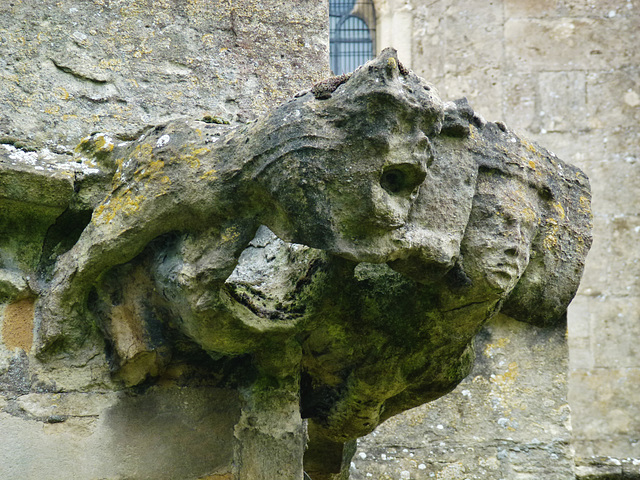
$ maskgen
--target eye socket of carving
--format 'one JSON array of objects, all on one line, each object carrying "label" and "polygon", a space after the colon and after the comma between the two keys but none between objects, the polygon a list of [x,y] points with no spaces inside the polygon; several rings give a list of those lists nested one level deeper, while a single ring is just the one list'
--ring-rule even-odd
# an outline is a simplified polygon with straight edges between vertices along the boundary
[{"label": "eye socket of carving", "polygon": [[418,165],[412,164],[398,164],[385,167],[380,179],[380,184],[384,190],[393,195],[407,195],[413,193],[418,186],[424,181],[426,174],[422,168]]}]

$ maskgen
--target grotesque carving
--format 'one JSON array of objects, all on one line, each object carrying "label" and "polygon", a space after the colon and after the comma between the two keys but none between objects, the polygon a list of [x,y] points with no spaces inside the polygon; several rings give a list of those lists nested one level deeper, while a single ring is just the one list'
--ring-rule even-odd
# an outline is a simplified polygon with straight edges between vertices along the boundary
[{"label": "grotesque carving", "polygon": [[299,96],[255,123],[220,135],[218,128],[197,122],[177,121],[143,133],[137,140],[115,145],[100,135],[85,139],[79,148],[103,163],[115,167],[111,191],[93,212],[93,217],[74,247],[57,261],[49,297],[43,304],[42,342],[45,347],[65,339],[70,317],[81,311],[91,285],[105,270],[134,258],[151,240],[165,233],[179,231],[206,232],[219,251],[216,268],[227,272],[220,279],[228,277],[242,248],[248,243],[261,223],[267,225],[282,239],[315,247],[355,261],[383,262],[406,257],[412,252],[429,247],[409,237],[408,217],[433,155],[429,138],[439,132],[444,114],[443,104],[430,87],[416,76],[401,77],[395,57],[389,51],[375,63],[351,76],[348,89],[336,90],[330,98],[319,100],[311,93]]},{"label": "grotesque carving", "polygon": [[473,361],[472,340],[485,321],[501,310],[517,319],[542,326],[560,319],[576,290],[590,243],[589,187],[585,175],[548,152],[519,138],[502,124],[485,123],[464,100],[443,104],[433,87],[400,66],[392,49],[355,72],[301,94],[255,123],[236,129],[183,120],[145,131],[139,138],[116,145],[104,135],[89,136],[78,150],[113,172],[110,193],[94,207],[92,219],[73,247],[58,259],[46,294],[38,301],[41,355],[79,347],[93,331],[107,336],[116,375],[130,386],[161,373],[184,344],[194,345],[214,360],[231,359],[256,370],[258,377],[289,385],[300,397],[302,416],[309,418],[309,471],[339,471],[343,444],[374,429],[385,418],[448,393],[466,376]]}]

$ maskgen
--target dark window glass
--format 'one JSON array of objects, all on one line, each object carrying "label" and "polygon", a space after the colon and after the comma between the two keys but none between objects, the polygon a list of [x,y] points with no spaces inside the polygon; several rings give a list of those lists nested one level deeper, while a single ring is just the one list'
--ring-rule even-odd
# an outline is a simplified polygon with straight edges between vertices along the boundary
[{"label": "dark window glass", "polygon": [[371,0],[330,0],[330,57],[331,69],[335,75],[351,72],[364,63],[375,56],[375,10]]}]

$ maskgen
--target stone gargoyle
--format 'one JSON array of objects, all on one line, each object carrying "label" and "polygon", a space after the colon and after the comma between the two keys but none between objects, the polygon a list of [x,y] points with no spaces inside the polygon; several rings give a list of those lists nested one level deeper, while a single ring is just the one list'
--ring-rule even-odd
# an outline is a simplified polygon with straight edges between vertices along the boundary
[{"label": "stone gargoyle", "polygon": [[518,137],[502,123],[487,123],[463,100],[443,103],[433,86],[405,69],[391,48],[353,73],[323,81],[255,122],[237,128],[183,119],[145,130],[138,139],[120,142],[102,133],[85,138],[76,151],[110,174],[110,192],[92,207],[92,217],[73,246],[58,257],[37,305],[39,353],[45,359],[105,338],[115,375],[129,386],[160,377],[186,343],[196,347],[227,369],[252,369],[256,375],[239,376],[257,397],[288,391],[308,421],[309,447],[305,463],[311,478],[329,478],[343,467],[344,444],[369,432],[391,415],[435,399],[452,390],[468,373],[473,361],[473,338],[486,321],[500,311],[519,320],[543,326],[560,320],[576,291],[591,240],[590,193],[586,175],[545,150]]}]

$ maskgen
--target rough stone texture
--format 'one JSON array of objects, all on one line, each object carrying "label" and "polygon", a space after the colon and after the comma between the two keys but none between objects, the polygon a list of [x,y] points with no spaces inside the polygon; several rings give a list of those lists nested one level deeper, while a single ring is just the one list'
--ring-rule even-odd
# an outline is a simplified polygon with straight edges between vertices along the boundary
[{"label": "rough stone texture", "polygon": [[578,164],[590,178],[593,192],[594,242],[578,294],[568,313],[570,355],[569,396],[572,409],[574,443],[579,465],[598,471],[597,462],[609,456],[614,459],[639,458],[640,441],[636,419],[640,417],[639,386],[640,357],[633,339],[638,326],[638,280],[640,273],[640,235],[638,169],[640,72],[638,50],[640,18],[639,3],[625,0],[542,0],[501,0],[490,2],[448,0],[441,2],[407,1],[414,17],[413,28],[394,32],[399,36],[413,32],[412,59],[402,58],[416,72],[443,87],[443,98],[467,97],[471,105],[491,120],[500,120],[542,143],[562,158]]},{"label": "rough stone texture", "polygon": [[[324,32],[318,17],[325,14],[322,3],[315,3],[312,10],[306,3],[298,10],[288,11],[285,19],[294,18],[290,23],[283,22],[285,34],[277,34],[280,23],[270,22],[279,11],[266,3],[225,2],[212,9],[197,9],[199,4],[111,2],[94,5],[101,18],[92,20],[101,27],[88,35],[78,29],[74,14],[81,13],[80,26],[86,26],[93,17],[85,12],[86,4],[39,4],[35,14],[21,9],[16,18],[25,18],[40,29],[39,34],[23,38],[15,35],[17,22],[5,22],[3,44],[11,54],[3,57],[9,59],[4,71],[9,72],[6,102],[16,113],[16,122],[8,115],[2,124],[7,126],[4,141],[12,143],[14,147],[4,147],[10,155],[24,155],[31,161],[35,157],[45,157],[45,165],[70,163],[65,155],[87,130],[109,130],[126,132],[117,142],[138,138],[139,128],[147,122],[163,121],[182,113],[215,124],[229,120],[233,123],[246,121],[265,106],[286,97],[293,83],[283,80],[298,58],[307,59],[326,54]],[[294,346],[280,340],[289,336],[293,322],[278,323],[284,319],[277,316],[283,302],[290,307],[291,300],[282,289],[264,298],[259,288],[245,290],[246,278],[224,288],[236,295],[233,313],[251,325],[249,331],[265,331],[271,335],[272,342],[261,345],[274,353],[256,355],[253,359],[241,356],[230,359],[216,357],[207,359],[182,336],[177,335],[169,349],[163,348],[166,344],[159,328],[158,316],[141,316],[148,311],[148,304],[138,301],[148,296],[149,282],[136,280],[149,264],[142,258],[119,268],[100,279],[100,296],[91,298],[92,311],[105,321],[101,327],[107,339],[108,366],[99,340],[79,356],[43,363],[19,349],[13,352],[3,351],[0,372],[0,384],[6,393],[0,404],[11,420],[15,420],[16,412],[24,408],[37,413],[33,398],[27,396],[35,393],[109,390],[121,388],[119,382],[134,386],[149,375],[161,384],[191,380],[185,384],[191,389],[200,382],[209,385],[241,384],[253,387],[241,391],[243,397],[239,403],[240,421],[235,424],[235,435],[246,451],[235,454],[248,461],[237,473],[238,478],[256,478],[265,459],[265,451],[272,447],[274,464],[288,455],[296,456],[302,445],[299,414],[294,406],[298,404],[297,392],[300,387],[295,378],[282,378],[283,365],[291,365],[300,353]],[[471,216],[470,228],[475,228],[477,236],[469,236],[467,243],[460,240],[467,222],[467,212],[472,211],[470,203],[454,202],[454,215],[446,214],[452,205],[437,195],[419,197],[418,202],[426,211],[442,215],[441,219],[456,224],[459,228],[451,238],[437,245],[429,255],[417,255],[418,262],[446,263],[460,246],[467,261],[458,263],[452,271],[467,274],[476,282],[485,269],[509,254],[503,245],[505,239],[493,246],[471,241],[482,237],[483,215],[477,212],[503,213],[510,223],[517,225],[522,246],[526,246],[527,254],[521,257],[517,253],[513,272],[507,273],[508,280],[493,282],[494,296],[502,303],[526,264],[523,258],[529,254],[528,244],[533,241],[529,216],[522,212],[502,211],[499,203],[510,204],[530,203],[543,232],[539,237],[542,247],[552,249],[556,240],[553,220],[557,222],[561,211],[580,212],[579,200],[569,198],[563,207],[553,207],[551,200],[564,199],[563,184],[548,186],[548,191],[541,187],[557,174],[557,162],[548,153],[521,140],[502,125],[486,124],[463,103],[445,105],[443,128],[444,137],[432,139],[435,146],[446,151],[446,146],[459,142],[465,147],[474,146],[476,155],[495,143],[505,148],[504,157],[499,155],[478,161],[472,158],[470,164],[480,168],[476,180],[473,167],[469,170],[476,189],[462,188],[465,193],[478,194],[475,206],[476,217]],[[425,320],[421,315],[398,315],[398,306],[411,305],[413,300],[406,302],[403,291],[408,281],[386,267],[369,265],[351,273],[354,284],[338,293],[353,291],[364,306],[362,320],[375,319],[387,325],[400,318],[408,321],[396,323],[398,332],[390,334],[373,322],[366,333],[361,330],[340,330],[340,322],[329,323],[338,330],[328,332],[308,344],[311,353],[306,372],[314,372],[316,382],[306,385],[311,415],[324,420],[334,418],[334,431],[338,431],[355,416],[348,412],[365,413],[365,419],[356,419],[353,431],[362,432],[363,421],[374,420],[363,426],[369,428],[382,418],[379,406],[381,392],[387,394],[398,385],[406,387],[419,380],[413,374],[417,367],[424,372],[424,365],[405,364],[405,373],[398,352],[411,346],[397,346],[411,336],[411,320]],[[1,277],[5,298],[16,299],[42,287],[33,280],[48,278],[58,255],[71,247],[80,234],[81,227],[87,224],[91,212],[104,198],[105,179],[112,175],[114,166],[104,165],[111,144],[106,136],[94,136],[80,148],[87,155],[87,150],[94,152],[94,162],[82,162],[71,169],[62,191],[64,200],[48,206],[44,213],[28,213],[39,222],[27,222],[15,230],[23,236],[16,244],[30,245],[30,252],[15,255],[15,244],[7,243],[3,251],[12,252],[11,262],[3,260]],[[483,92],[500,91],[492,81],[500,70],[485,70],[488,74],[483,84],[464,73],[476,67],[472,59],[463,58],[443,65],[443,71],[455,72],[449,80],[454,87],[474,88],[476,98]],[[295,270],[289,280],[302,273],[302,279],[295,286],[304,289],[309,281],[315,286],[328,285],[322,277],[328,273],[343,275],[341,263],[320,258],[319,264],[293,265]],[[454,364],[445,374],[444,382],[435,389],[431,383],[426,390],[430,398],[446,392],[463,377],[470,365],[470,350],[465,349],[461,360],[459,352],[453,356]],[[510,297],[506,304],[513,316],[527,316],[524,312],[538,306],[535,299],[527,298],[526,289]],[[572,296],[574,285],[567,287],[555,306],[548,304],[538,310],[544,314],[536,320],[540,323],[551,322]],[[391,344],[391,348],[382,349],[378,358],[369,359],[366,350],[353,352],[355,334],[370,338],[380,345]],[[402,180],[408,176],[406,169],[381,174],[383,190],[393,194],[404,188]],[[560,223],[560,232],[567,227],[566,236],[560,239],[560,244],[583,254],[588,242],[581,246],[574,241],[585,233],[586,224],[582,223],[576,232],[570,233],[569,223]],[[148,478],[158,478],[157,473],[163,469],[161,462],[153,464],[134,452],[129,463],[124,462],[124,468],[130,471],[154,469]],[[467,344],[479,326],[495,309],[479,311],[465,327],[465,335],[455,340],[460,345]],[[299,50],[301,57],[292,57],[282,53],[291,43],[288,33],[315,31],[314,35],[304,37],[305,46]],[[330,452],[336,467],[344,471],[344,458],[349,456],[350,449],[324,442],[320,452]],[[43,420],[54,426],[72,427],[78,422],[59,413],[35,418],[35,428],[41,428]],[[426,398],[409,391],[390,402],[387,415]],[[420,270],[400,256],[391,265],[398,271],[428,283],[428,279],[420,278]],[[333,367],[346,359],[356,368],[356,375],[336,389],[335,385],[343,381]],[[217,59],[229,54],[230,65],[247,67],[232,79],[223,76],[230,70],[217,65]],[[334,357],[324,355],[322,337],[331,337],[338,332],[336,345],[342,348]],[[378,304],[364,293],[371,287],[400,300]],[[191,243],[174,258],[195,262],[202,252]],[[465,168],[460,177],[450,176],[452,171],[442,168],[437,157],[434,170],[446,180],[464,183]],[[50,21],[42,17],[52,13],[67,13],[67,6],[71,24],[59,29],[60,21]],[[188,51],[194,45],[201,47],[195,60],[201,70],[192,75],[189,69],[193,63]],[[14,209],[7,209],[5,224],[12,227],[22,214]],[[38,199],[37,192],[18,193],[31,199],[26,200],[29,212],[33,212]],[[449,11],[451,18],[482,22],[474,16],[463,12]],[[400,380],[390,367],[382,371],[375,368],[375,360],[399,367]],[[309,71],[307,86],[317,79],[316,73],[323,68],[317,61]],[[456,287],[469,288],[463,275],[454,275],[450,279]],[[569,75],[561,78],[565,89],[580,81],[580,77]],[[214,478],[233,475],[228,464],[210,475]],[[105,298],[114,300],[113,305],[124,307],[105,315]],[[535,285],[540,272],[523,276],[522,284]],[[33,66],[29,69],[29,60],[42,65],[43,79],[35,76]],[[122,59],[121,70],[102,62],[103,58]],[[301,466],[290,461],[291,471],[280,472],[282,478],[292,478],[292,471],[299,471]],[[30,430],[17,428],[13,429],[17,439],[28,437]],[[196,77],[205,83],[212,78],[211,84],[186,88]],[[583,189],[584,185],[576,171],[569,169],[571,178]],[[165,146],[162,133],[152,137],[157,148]],[[431,232],[420,232],[420,241],[438,238]],[[140,399],[141,406],[154,398],[153,389]],[[491,22],[499,13],[499,9],[488,10],[486,21]],[[543,259],[554,258],[562,263],[561,249],[550,256],[542,255]],[[544,125],[563,125],[564,118],[553,118]],[[222,241],[235,240],[235,231],[227,230]],[[328,305],[317,311],[340,311],[340,305]],[[509,229],[494,225],[489,230],[493,235],[498,231],[508,233]],[[373,377],[384,385],[373,389],[368,379]],[[357,405],[362,398],[373,398],[373,402],[362,407]],[[93,42],[94,37],[104,33],[108,36],[105,42]],[[26,146],[38,148],[38,153],[26,153],[20,147]],[[332,396],[335,390],[347,393],[337,402]],[[339,406],[337,414],[326,415],[330,405]],[[184,422],[187,426],[195,423],[188,410]],[[544,174],[542,182],[533,180],[537,177],[528,168]],[[276,433],[285,433],[281,443],[273,443]],[[457,38],[452,30],[445,39],[449,44]],[[556,267],[543,261],[543,269],[554,272]],[[71,449],[61,446],[61,456],[66,459]],[[265,414],[268,408],[279,413],[274,419]],[[236,78],[248,78],[248,84],[232,83]],[[577,273],[582,268],[579,262],[568,267]],[[493,252],[484,258],[476,254],[483,249]],[[250,339],[234,338],[231,344],[242,344]],[[281,395],[282,401],[269,405],[268,398],[276,398]],[[328,398],[325,403],[325,379],[329,378]],[[33,162],[31,169],[36,176],[41,166]],[[451,185],[445,181],[438,184],[441,192]],[[488,102],[485,112],[491,112],[497,104]],[[167,60],[156,56],[161,51],[169,52]],[[100,422],[106,418],[106,409],[97,414]],[[33,115],[33,108],[43,110],[47,115]],[[443,298],[450,306],[461,299]],[[426,293],[414,285],[406,291]],[[412,222],[425,221],[424,217],[413,215]],[[312,438],[318,424],[308,426]],[[255,382],[256,378],[278,381],[265,383]],[[134,95],[142,84],[143,98]],[[48,44],[39,40],[48,36],[54,40]],[[534,242],[533,251],[540,252],[541,245]],[[503,159],[518,158],[511,166]],[[310,23],[304,23],[308,15],[316,15]],[[99,172],[85,172],[86,167],[97,168]],[[54,100],[50,100],[51,91],[60,93]],[[176,106],[183,104],[186,110],[176,112]],[[15,46],[21,43],[26,45],[23,58],[23,50]],[[117,116],[100,115],[117,110]],[[179,439],[183,430],[170,434]],[[52,23],[55,27],[53,35],[47,29]],[[149,252],[156,253],[155,244],[149,246]],[[209,257],[204,259],[205,264],[218,259]],[[273,436],[264,443],[263,433]],[[253,347],[242,352],[261,352]],[[538,299],[547,297],[553,300],[555,295],[541,295]],[[13,168],[5,168],[5,175],[10,175]],[[44,396],[43,403],[51,402],[51,397]],[[467,290],[463,297],[478,293]],[[69,203],[73,207],[59,215]],[[388,308],[391,312],[381,314],[381,308]],[[274,84],[281,86],[283,94],[275,89]],[[57,158],[51,151],[61,154],[61,162]],[[240,371],[245,378],[233,378]],[[65,91],[54,89],[61,83]],[[494,60],[500,56],[482,55]],[[634,97],[630,94],[627,99],[634,104]],[[281,185],[274,185],[272,191],[278,191]],[[31,96],[28,88],[33,88],[36,94]],[[454,470],[443,473],[450,476],[455,474]],[[304,11],[305,20],[296,14]],[[177,39],[180,48],[172,48]],[[515,145],[501,145],[508,140]],[[448,331],[443,327],[437,327],[438,331]],[[339,413],[344,406],[347,414]],[[108,472],[96,475],[116,475]],[[148,473],[138,473],[141,479]],[[213,129],[225,130],[224,125]],[[335,287],[339,282],[328,282]],[[142,322],[131,322],[138,317]],[[436,336],[441,341],[448,337]],[[287,417],[291,422],[280,422]],[[51,138],[42,132],[51,132]],[[362,259],[352,255],[351,260]],[[551,75],[546,81],[554,82]],[[308,265],[318,269],[310,271]],[[148,36],[141,32],[152,31]],[[3,185],[13,185],[12,180]],[[438,257],[433,252],[444,253]],[[27,83],[19,83],[23,77]],[[256,451],[262,455],[252,456]],[[128,37],[133,32],[134,40]],[[220,12],[222,17],[214,18]]]},{"label": "rough stone texture", "polygon": [[2,331],[0,337],[5,346],[9,349],[20,349],[26,352],[29,352],[33,343],[33,328],[34,308],[35,298],[27,298],[8,304],[4,309],[2,325]]},{"label": "rough stone texture", "polygon": [[[59,254],[70,248],[90,219],[92,210],[104,197],[113,172],[74,159],[73,150],[83,137],[95,131],[111,131],[123,138],[138,138],[142,126],[185,116],[213,125],[243,124],[328,75],[328,41],[327,6],[324,2],[304,1],[293,4],[262,0],[165,2],[125,0],[107,1],[0,1],[0,205],[0,334],[0,475],[1,479],[124,478],[151,479],[202,478],[229,480],[239,477],[233,462],[234,428],[241,418],[243,400],[210,371],[225,370],[218,364],[212,368],[198,352],[188,352],[168,365],[163,354],[139,355],[135,348],[126,351],[133,367],[113,377],[108,357],[114,354],[100,347],[83,357],[66,357],[41,364],[30,347],[29,309],[15,308],[32,299],[38,279],[49,271]],[[154,344],[154,332],[120,321],[119,345]],[[154,367],[164,370],[155,388],[123,389],[123,383],[135,384]],[[130,311],[122,311],[122,318],[130,318]]]},{"label": "rough stone texture", "polygon": [[16,141],[36,147],[48,146],[59,151],[72,150],[82,137],[94,131],[119,131],[133,134],[143,126],[186,115],[198,118],[208,115],[234,122],[253,119],[261,112],[285,99],[302,86],[311,84],[326,74],[327,30],[325,19],[327,6],[322,2],[304,0],[291,9],[274,0],[198,1],[181,2],[137,0],[3,2],[3,13],[0,17],[0,104],[6,107],[0,117],[0,128],[5,141]]},{"label": "rough stone texture", "polygon": [[240,416],[240,401],[233,391],[207,388],[156,387],[138,395],[111,392],[63,393],[27,393],[7,401],[0,416],[3,440],[0,450],[0,477],[7,480],[30,479],[88,479],[92,478],[181,479],[195,479],[217,474],[222,475],[231,471],[233,454],[233,428]]},{"label": "rough stone texture", "polygon": [[[472,341],[481,326],[501,309],[518,319],[540,325],[556,325],[576,290],[590,242],[589,186],[585,175],[545,150],[518,137],[503,124],[485,123],[464,100],[443,104],[432,86],[406,70],[391,49],[349,77],[327,82],[301,94],[250,125],[234,128],[181,119],[144,130],[136,140],[119,140],[105,133],[88,136],[77,146],[77,163],[97,170],[79,177],[67,211],[93,213],[84,231],[70,239],[57,231],[51,253],[37,266],[36,356],[44,369],[69,358],[83,371],[105,348],[113,376],[101,382],[123,382],[128,388],[146,382],[160,383],[178,365],[192,370],[182,381],[200,379],[241,391],[241,415],[235,426],[234,474],[240,479],[301,477],[304,440],[302,417],[309,418],[309,443],[304,466],[315,479],[344,477],[351,442],[390,416],[448,393],[467,375],[474,359]],[[266,281],[255,282],[264,259],[229,277],[260,224],[266,224],[285,240],[306,246],[276,243],[277,268]],[[264,257],[269,246],[262,232],[252,241]],[[103,199],[91,193],[102,186],[109,194]]]},{"label": "rough stone texture", "polygon": [[570,410],[566,395],[568,356],[564,325],[541,329],[517,322],[500,314],[486,326],[476,339],[477,359],[470,375],[449,395],[388,420],[372,434],[360,440],[351,469],[351,480],[382,479],[515,479],[572,479],[574,469],[571,443]]}]

